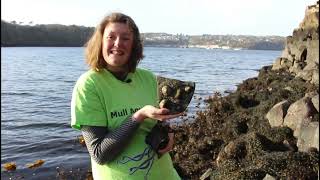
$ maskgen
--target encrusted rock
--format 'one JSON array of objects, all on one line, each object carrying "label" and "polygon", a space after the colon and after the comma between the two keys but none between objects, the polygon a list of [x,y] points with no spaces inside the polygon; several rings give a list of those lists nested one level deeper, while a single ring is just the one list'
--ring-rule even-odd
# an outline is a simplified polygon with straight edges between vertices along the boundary
[{"label": "encrusted rock", "polygon": [[171,93],[171,88],[168,86],[163,86],[161,89],[161,91],[163,95],[164,97],[165,95],[165,97],[170,95]]},{"label": "encrusted rock", "polygon": [[307,125],[302,125],[299,136],[298,137],[297,145],[299,149],[299,151],[302,151],[307,152],[309,148],[314,147],[319,149],[319,147],[315,147],[315,146],[319,146],[316,144],[314,144],[314,139],[318,137],[319,137],[319,122],[311,122]]},{"label": "encrusted rock", "polygon": [[309,29],[313,28],[317,28],[319,25],[319,4],[315,4],[317,5],[311,5],[306,8],[305,12],[305,16],[302,22],[300,23],[299,28]]},{"label": "encrusted rock", "polygon": [[158,76],[157,78],[158,86],[159,103],[159,107],[166,108],[170,110],[170,114],[174,114],[179,113],[185,111],[191,100],[195,90],[195,83],[193,82],[182,81]]},{"label": "encrusted rock", "polygon": [[293,66],[289,68],[289,72],[296,74],[302,71],[303,70],[303,66],[301,65],[302,64],[296,61],[293,63]]},{"label": "encrusted rock", "polygon": [[314,108],[310,97],[305,97],[290,105],[289,110],[288,108],[287,114],[284,119],[284,125],[285,125],[289,127],[293,130],[295,131],[296,130],[298,125],[304,121],[302,120],[306,120],[311,116],[315,114]]},{"label": "encrusted rock", "polygon": [[160,101],[159,106],[160,108],[164,108],[167,107],[168,101],[169,100],[164,99]]},{"label": "encrusted rock", "polygon": [[314,69],[312,76],[311,83],[313,83],[317,85],[319,85],[319,69],[315,70]]},{"label": "encrusted rock", "polygon": [[273,64],[272,69],[273,70],[277,70],[282,69],[281,62],[282,58],[278,57],[280,58],[277,58]]},{"label": "encrusted rock", "polygon": [[315,131],[315,134],[313,138],[313,144],[312,142],[311,147],[315,147],[319,152],[319,122],[318,125]]},{"label": "encrusted rock", "polygon": [[271,127],[275,127],[280,126],[283,124],[284,118],[287,112],[289,105],[290,105],[288,101],[286,100],[280,102],[279,103],[272,107],[266,115],[266,117],[268,120],[271,126]]},{"label": "encrusted rock", "polygon": [[315,70],[319,68],[319,65],[316,63],[312,61],[310,62],[305,66],[303,70]]},{"label": "encrusted rock", "polygon": [[181,96],[181,89],[177,89],[174,97],[175,99],[179,99]]},{"label": "encrusted rock", "polygon": [[193,89],[189,86],[186,86],[184,90],[186,91],[184,92],[188,92]]},{"label": "encrusted rock", "polygon": [[302,131],[308,126],[311,121],[312,123],[312,118],[310,117],[306,117],[300,121],[299,120],[299,124],[298,122],[297,125],[294,131],[294,138],[295,136],[298,140],[299,139]]},{"label": "encrusted rock", "polygon": [[207,169],[205,173],[201,175],[200,180],[204,180],[210,176],[212,172],[212,169],[210,168],[208,169]]},{"label": "encrusted rock", "polygon": [[304,70],[306,71],[301,71],[297,73],[296,77],[302,78],[303,79],[307,81],[311,81],[312,80],[313,72],[312,70]]},{"label": "encrusted rock", "polygon": [[314,106],[318,112],[319,114],[319,94],[318,94],[314,96],[313,96],[311,100]]},{"label": "encrusted rock", "polygon": [[266,174],[266,176],[262,179],[265,180],[276,180],[274,177],[268,174]]},{"label": "encrusted rock", "polygon": [[298,77],[315,84],[319,84],[319,66],[318,68],[319,60],[319,4],[316,5],[308,6],[305,12],[305,16],[303,20],[298,28],[294,29],[292,36],[288,36],[286,40],[285,47],[281,55],[273,64],[272,70],[276,70],[285,69],[294,74]]}]

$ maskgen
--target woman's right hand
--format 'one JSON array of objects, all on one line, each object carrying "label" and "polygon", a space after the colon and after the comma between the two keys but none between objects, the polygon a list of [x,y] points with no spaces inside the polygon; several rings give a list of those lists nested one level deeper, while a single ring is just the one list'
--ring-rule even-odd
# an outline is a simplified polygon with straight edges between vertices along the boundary
[{"label": "woman's right hand", "polygon": [[145,106],[133,114],[132,118],[139,122],[143,122],[145,120],[143,119],[150,118],[155,119],[160,121],[164,121],[170,119],[175,118],[182,115],[184,113],[172,114],[168,114],[169,112],[169,110],[165,108],[160,108],[160,109],[150,105],[147,105]]}]

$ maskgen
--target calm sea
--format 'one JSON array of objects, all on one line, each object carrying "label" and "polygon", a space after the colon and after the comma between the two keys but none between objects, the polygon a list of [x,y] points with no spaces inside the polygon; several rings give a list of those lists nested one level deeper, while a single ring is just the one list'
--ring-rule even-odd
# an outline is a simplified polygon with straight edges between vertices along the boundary
[{"label": "calm sea", "polygon": [[[70,101],[73,86],[80,75],[87,70],[84,60],[84,48],[67,47],[15,47],[13,48],[1,48],[1,166],[8,162],[16,162],[17,170],[12,173],[1,170],[1,177],[5,179],[11,174],[24,174],[25,179],[54,179],[58,169],[64,168],[70,170],[89,167],[90,162],[87,150],[79,144],[77,138],[81,133],[70,128]],[[263,66],[272,64],[276,58],[280,56],[281,51],[227,50],[218,49],[214,50],[201,49],[165,48],[156,48],[146,47],[145,52],[145,57],[141,62],[139,67],[148,69],[161,76],[183,80],[196,82],[195,96],[205,98],[217,91],[222,93],[235,90],[237,84],[248,78],[257,76],[259,69]],[[32,163],[40,158],[46,162],[41,167],[34,169],[28,169],[25,164]],[[190,114],[196,111],[197,98],[192,100],[189,110]]]}]

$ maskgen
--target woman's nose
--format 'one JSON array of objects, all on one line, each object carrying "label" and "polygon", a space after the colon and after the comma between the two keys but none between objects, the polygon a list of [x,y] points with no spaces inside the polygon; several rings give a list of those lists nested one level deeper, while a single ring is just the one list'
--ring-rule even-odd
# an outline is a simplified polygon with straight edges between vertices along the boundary
[{"label": "woman's nose", "polygon": [[114,42],[114,46],[119,47],[121,42],[120,36],[119,38],[118,36]]}]

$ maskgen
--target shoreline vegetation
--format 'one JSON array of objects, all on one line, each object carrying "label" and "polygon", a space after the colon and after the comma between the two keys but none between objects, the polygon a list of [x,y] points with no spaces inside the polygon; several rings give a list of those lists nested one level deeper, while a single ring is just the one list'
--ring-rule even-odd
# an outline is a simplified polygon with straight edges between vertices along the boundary
[{"label": "shoreline vegetation", "polygon": [[[7,22],[1,19],[1,47],[58,47],[82,47],[87,41],[90,36],[94,31],[94,27],[89,27],[73,25],[47,24],[39,24],[33,25],[32,22],[26,25],[21,22],[17,23],[16,21]],[[145,48],[146,47],[164,47],[187,48],[221,49],[228,49],[239,50],[243,49],[254,50],[282,50],[284,47],[285,37],[279,36],[264,36],[242,35],[211,35],[209,34],[197,35],[173,34],[163,33],[141,33]]]}]

